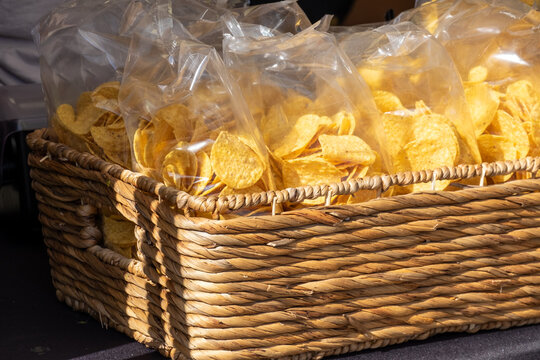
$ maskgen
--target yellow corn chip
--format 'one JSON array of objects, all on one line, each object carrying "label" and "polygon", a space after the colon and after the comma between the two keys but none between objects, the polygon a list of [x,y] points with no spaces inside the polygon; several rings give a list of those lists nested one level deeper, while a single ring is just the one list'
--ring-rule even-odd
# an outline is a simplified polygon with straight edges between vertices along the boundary
[{"label": "yellow corn chip", "polygon": [[503,105],[508,110],[511,115],[520,119],[524,122],[528,122],[532,121],[531,116],[534,111],[534,109],[540,101],[540,95],[535,90],[531,82],[527,80],[519,80],[509,85],[506,90],[506,98]]},{"label": "yellow corn chip", "polygon": [[289,119],[289,121],[294,119],[300,116],[310,112],[310,108],[313,103],[310,99],[301,95],[295,94],[289,96],[281,103],[281,107],[284,113]]},{"label": "yellow corn chip", "polygon": [[100,147],[106,152],[121,153],[129,151],[129,141],[125,129],[118,129],[110,128],[106,126],[93,126],[90,130],[91,135],[95,143]]},{"label": "yellow corn chip", "polygon": [[471,82],[483,82],[487,79],[488,71],[486,67],[482,66],[477,66],[470,69],[468,75],[468,81]]},{"label": "yellow corn chip", "polygon": [[328,184],[340,182],[343,177],[347,176],[347,172],[339,170],[333,165],[324,159],[316,158],[309,159],[299,158],[300,159],[286,160],[283,166],[283,180],[285,188],[311,185]]},{"label": "yellow corn chip", "polygon": [[361,76],[372,90],[377,89],[381,87],[384,76],[384,71],[379,69],[367,68],[360,67],[356,70],[358,70]]},{"label": "yellow corn chip", "polygon": [[307,114],[300,117],[295,121],[293,126],[289,130],[285,137],[275,146],[270,145],[270,148],[276,156],[286,159],[294,158],[301,153],[315,141],[318,134],[325,129],[332,125],[332,121],[328,117],[311,114]]},{"label": "yellow corn chip", "polygon": [[120,111],[118,103],[118,97],[120,84],[117,80],[112,82],[108,82],[100,85],[91,93],[91,99],[93,103],[96,107],[110,111],[119,115]]},{"label": "yellow corn chip", "polygon": [[487,130],[490,134],[503,136],[512,141],[516,149],[517,154],[517,158],[525,158],[529,152],[530,147],[528,135],[523,126],[521,121],[513,117],[503,110],[498,110],[493,121]]},{"label": "yellow corn chip", "polygon": [[83,92],[79,98],[76,107],[76,114],[75,121],[67,126],[68,130],[76,134],[80,135],[84,135],[89,133],[90,129],[99,119],[106,111],[95,106],[92,100],[91,92]]},{"label": "yellow corn chip", "polygon": [[373,91],[373,95],[377,108],[383,113],[392,112],[402,110],[406,110],[402,104],[399,98],[394,94],[390,92],[379,90]]},{"label": "yellow corn chip", "polygon": [[318,139],[321,146],[323,157],[327,160],[333,163],[342,163],[358,164],[366,166],[373,164],[375,160],[375,154],[368,144],[358,137],[353,135],[328,135],[322,134]]},{"label": "yellow corn chip", "polygon": [[213,176],[213,171],[210,158],[205,151],[199,151],[196,156],[198,165],[197,167],[198,169],[197,177],[194,181],[193,186],[191,192],[195,195],[202,193],[211,181]]},{"label": "yellow corn chip", "polygon": [[228,186],[237,189],[242,189],[254,185],[262,176],[265,169],[264,163],[259,153],[246,144],[241,138],[223,130],[219,135],[212,147],[211,154],[211,161],[214,171],[221,181]]},{"label": "yellow corn chip", "polygon": [[[482,134],[478,139],[478,144],[483,160],[487,162],[491,162],[517,159],[517,155],[518,153],[513,141],[505,136],[486,134]],[[496,182],[503,182],[509,179],[513,174],[496,176],[492,179]]]},{"label": "yellow corn chip", "polygon": [[179,104],[172,104],[157,111],[152,121],[166,122],[173,130],[177,141],[190,141],[193,136],[195,121],[189,109],[185,105]]},{"label": "yellow corn chip", "polygon": [[318,134],[323,130],[333,124],[329,117],[311,114],[307,114],[300,117],[295,121],[293,126],[289,130],[286,136],[274,147],[270,148],[276,156],[286,159],[294,158],[300,154],[315,141]]},{"label": "yellow corn chip", "polygon": [[103,236],[105,244],[111,244],[121,246],[132,246],[136,245],[136,241],[134,233],[134,225],[131,221],[124,220],[117,216],[102,216],[102,222]]},{"label": "yellow corn chip", "polygon": [[163,182],[168,186],[173,186],[180,190],[189,192],[197,175],[198,164],[196,155],[188,149],[188,143],[184,142],[179,142],[174,149],[167,154],[163,161],[162,172]]},{"label": "yellow corn chip", "polygon": [[414,121],[412,116],[402,116],[389,113],[385,113],[382,117],[384,130],[386,136],[388,152],[393,157],[409,142],[410,136],[410,130]]},{"label": "yellow corn chip", "polygon": [[475,130],[475,133],[477,137],[485,131],[492,121],[495,115],[499,105],[499,98],[496,92],[491,88],[489,84],[483,82],[481,83],[475,83],[470,85],[465,88],[465,94],[468,105]]},{"label": "yellow corn chip", "polygon": [[341,111],[332,116],[332,120],[338,127],[338,135],[351,135],[354,133],[356,126],[356,121],[354,115],[349,112],[345,111]]}]

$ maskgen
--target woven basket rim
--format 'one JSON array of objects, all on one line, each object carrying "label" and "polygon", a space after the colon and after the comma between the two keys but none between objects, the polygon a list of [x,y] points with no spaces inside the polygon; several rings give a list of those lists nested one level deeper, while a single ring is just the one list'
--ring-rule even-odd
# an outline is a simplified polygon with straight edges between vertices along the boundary
[{"label": "woven basket rim", "polygon": [[[89,153],[82,153],[64,144],[52,141],[50,130],[45,128],[36,130],[27,135],[27,142],[32,150],[42,150],[47,152],[47,157],[79,164],[84,164],[86,168],[105,173],[117,179],[128,183],[146,192],[152,193],[169,204],[181,209],[212,213],[220,213],[248,208],[253,209],[271,206],[274,212],[276,205],[283,203],[298,203],[305,200],[324,198],[328,207],[331,196],[339,195],[350,195],[363,190],[377,190],[379,196],[392,186],[405,186],[413,184],[434,182],[440,180],[460,180],[478,177],[488,177],[500,175],[506,175],[520,171],[533,173],[533,179],[540,168],[540,157],[527,157],[519,160],[503,161],[470,165],[462,165],[417,171],[404,172],[386,175],[378,175],[329,184],[307,186],[249,194],[240,194],[223,196],[215,195],[206,196],[192,195],[180,190],[167,186],[160,182],[142,174],[126,169],[119,165],[109,162]],[[408,194],[408,195],[445,192],[441,191],[426,191]],[[302,210],[296,210],[287,213],[297,212]],[[312,206],[318,208],[322,206]]]}]

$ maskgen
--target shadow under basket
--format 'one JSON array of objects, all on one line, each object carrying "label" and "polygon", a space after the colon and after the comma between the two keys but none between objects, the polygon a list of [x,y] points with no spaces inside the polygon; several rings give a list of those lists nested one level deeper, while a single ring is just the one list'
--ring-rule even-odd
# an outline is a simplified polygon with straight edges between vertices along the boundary
[{"label": "shadow under basket", "polygon": [[[344,183],[224,197],[194,197],[100,159],[51,141],[45,129],[29,134],[31,174],[58,298],[77,310],[88,312],[103,323],[174,359],[312,359],[419,339],[445,332],[475,332],[483,329],[504,328],[540,322],[540,178],[535,178],[454,191],[433,191],[381,198],[358,204],[313,207],[281,214],[218,220],[189,216],[190,210],[217,213],[249,206],[267,206],[370,189],[386,190],[391,186],[438,180],[493,176],[517,172],[537,174],[540,158],[458,167],[361,179]],[[96,220],[98,211],[120,214],[135,224],[138,259],[129,259],[100,246],[102,235]]]}]

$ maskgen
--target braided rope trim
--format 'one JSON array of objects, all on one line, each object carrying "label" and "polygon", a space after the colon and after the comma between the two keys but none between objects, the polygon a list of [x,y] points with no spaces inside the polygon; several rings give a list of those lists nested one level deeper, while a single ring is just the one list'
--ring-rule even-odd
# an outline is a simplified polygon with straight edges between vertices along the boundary
[{"label": "braided rope trim", "polygon": [[502,161],[472,165],[460,165],[453,167],[443,167],[431,170],[404,172],[390,175],[372,176],[359,179],[330,184],[307,186],[258,193],[221,196],[216,195],[206,196],[194,196],[182,191],[166,186],[162,183],[141,174],[133,172],[115,164],[108,162],[88,153],[81,153],[65,145],[51,141],[48,129],[39,129],[27,136],[27,143],[33,151],[44,155],[43,160],[66,162],[73,164],[77,167],[98,172],[126,183],[138,189],[151,194],[171,205],[179,209],[215,213],[267,206],[275,206],[282,203],[295,203],[310,199],[316,199],[321,197],[328,198],[335,195],[350,195],[362,190],[376,190],[381,194],[393,186],[405,186],[417,183],[426,183],[438,180],[459,180],[477,177],[487,177],[510,174],[520,171],[533,173],[533,178],[540,169],[540,157],[528,157],[523,159],[511,161]]}]

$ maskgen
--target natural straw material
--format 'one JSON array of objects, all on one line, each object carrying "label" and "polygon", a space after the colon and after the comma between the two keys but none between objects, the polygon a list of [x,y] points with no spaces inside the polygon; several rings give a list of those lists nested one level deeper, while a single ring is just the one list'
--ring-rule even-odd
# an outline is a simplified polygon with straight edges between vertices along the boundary
[{"label": "natural straw material", "polygon": [[[191,196],[92,156],[50,141],[44,129],[29,135],[31,174],[39,205],[45,240],[49,254],[53,280],[59,298],[78,310],[86,311],[110,326],[174,359],[309,359],[388,345],[414,339],[424,339],[436,333],[509,327],[540,322],[540,181],[536,178],[450,192],[427,192],[382,198],[359,204],[307,208],[282,214],[219,220],[188,216],[191,210],[219,213],[246,207],[255,207],[355,192],[361,189],[388,189],[391,185],[497,175],[521,171],[535,174],[540,167],[540,158],[375,177],[341,183],[219,198]],[[102,235],[95,217],[98,211],[120,214],[135,224],[139,260],[128,259],[100,246]]]}]

